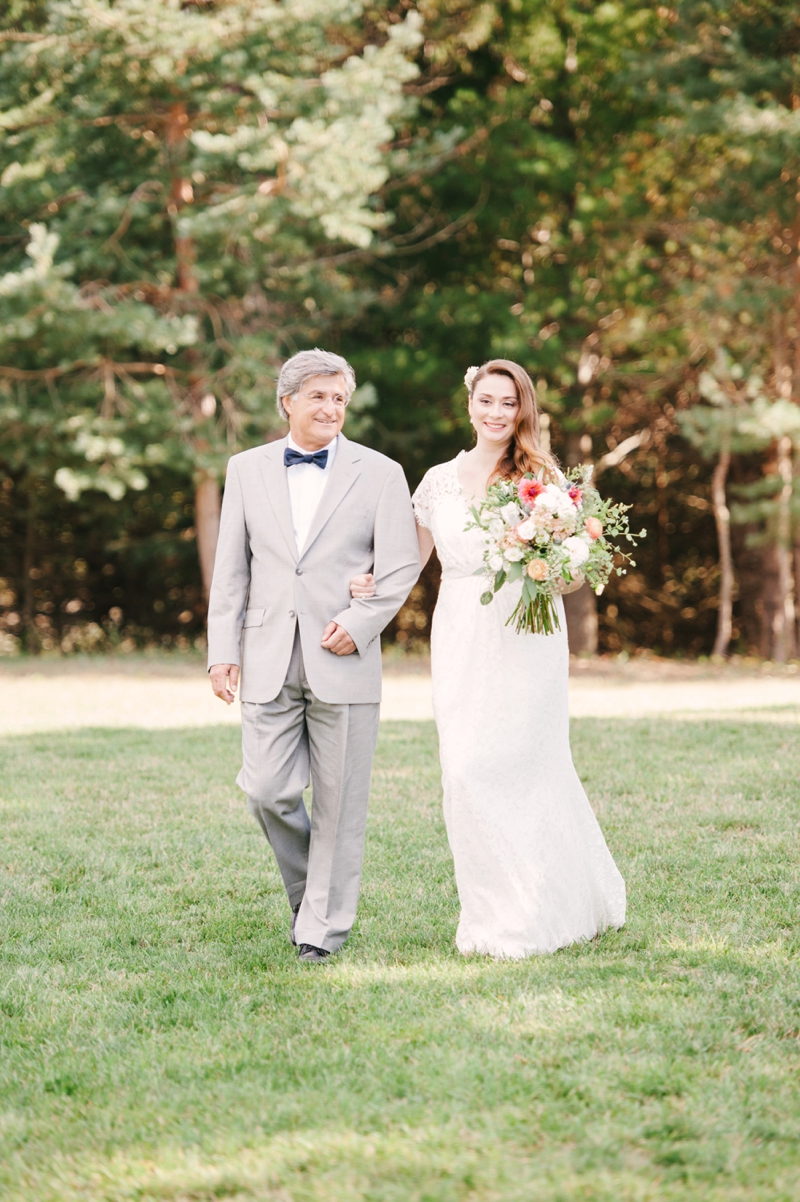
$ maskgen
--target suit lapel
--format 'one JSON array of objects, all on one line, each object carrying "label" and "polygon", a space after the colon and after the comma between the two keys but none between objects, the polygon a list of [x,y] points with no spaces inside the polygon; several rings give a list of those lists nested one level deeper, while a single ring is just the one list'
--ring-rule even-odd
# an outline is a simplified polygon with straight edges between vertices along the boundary
[{"label": "suit lapel", "polygon": [[294,534],[286,471],[282,456],[288,439],[284,438],[266,445],[261,464],[262,477],[266,487],[267,496],[274,513],[278,526],[296,563],[299,557]]},{"label": "suit lapel", "polygon": [[349,491],[353,484],[360,474],[359,460],[360,456],[357,444],[352,444],[340,433],[338,437],[335,457],[326,486],[315,513],[303,551],[303,557],[308,552],[335,510]]}]

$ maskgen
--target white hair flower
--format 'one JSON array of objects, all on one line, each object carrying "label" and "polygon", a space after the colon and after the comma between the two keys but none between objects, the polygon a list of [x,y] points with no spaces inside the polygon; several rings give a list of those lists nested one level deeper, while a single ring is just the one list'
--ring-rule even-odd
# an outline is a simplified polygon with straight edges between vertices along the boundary
[{"label": "white hair flower", "polygon": [[470,366],[466,372],[464,378],[464,382],[468,392],[471,395],[475,378],[480,369],[476,366]]}]

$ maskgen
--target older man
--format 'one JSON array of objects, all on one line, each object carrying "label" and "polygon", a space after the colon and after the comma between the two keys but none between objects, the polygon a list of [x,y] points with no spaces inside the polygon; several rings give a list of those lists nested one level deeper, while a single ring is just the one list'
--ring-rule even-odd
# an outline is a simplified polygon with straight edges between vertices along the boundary
[{"label": "older man", "polygon": [[[274,851],[292,909],[291,936],[304,962],[320,961],[343,945],[354,922],[360,882],[371,767],[377,733],[381,683],[380,633],[400,607],[420,572],[420,559],[409,493],[401,467],[381,454],[347,440],[341,432],[355,380],[353,368],[339,355],[316,349],[297,354],[282,367],[277,390],[279,414],[290,423],[288,437],[233,456],[228,466],[208,618],[209,666],[214,693],[230,705],[241,674],[243,766],[237,780]],[[351,599],[349,585],[352,576],[372,571],[377,591],[372,599]],[[314,806],[310,820],[302,797],[311,777]]]}]

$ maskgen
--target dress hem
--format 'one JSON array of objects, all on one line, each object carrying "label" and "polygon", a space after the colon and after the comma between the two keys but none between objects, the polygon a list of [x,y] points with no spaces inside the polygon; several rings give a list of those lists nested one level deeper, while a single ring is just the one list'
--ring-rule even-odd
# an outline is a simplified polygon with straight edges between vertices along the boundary
[{"label": "dress hem", "polygon": [[519,946],[513,950],[509,947],[500,947],[495,943],[470,941],[469,945],[456,938],[457,950],[464,955],[481,955],[490,957],[496,960],[519,960],[551,954],[579,944],[587,944],[610,931],[619,931],[625,927],[624,918],[619,924],[612,922],[597,929],[593,935],[583,935],[540,947],[529,945]]}]

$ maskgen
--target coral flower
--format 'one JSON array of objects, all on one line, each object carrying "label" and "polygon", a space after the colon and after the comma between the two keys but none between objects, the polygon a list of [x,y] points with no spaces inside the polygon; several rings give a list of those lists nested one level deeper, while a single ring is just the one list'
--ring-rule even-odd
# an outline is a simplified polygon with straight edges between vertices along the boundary
[{"label": "coral flower", "polygon": [[527,566],[526,570],[529,577],[534,580],[541,581],[547,578],[549,569],[546,561],[538,558],[530,561]]},{"label": "coral flower", "polygon": [[523,504],[532,505],[538,495],[544,491],[545,487],[541,482],[535,479],[528,479],[524,478],[519,481],[517,489],[519,498]]},{"label": "coral flower", "polygon": [[586,519],[585,526],[586,532],[592,540],[598,539],[603,533],[603,526],[599,519],[593,516],[591,516]]}]

